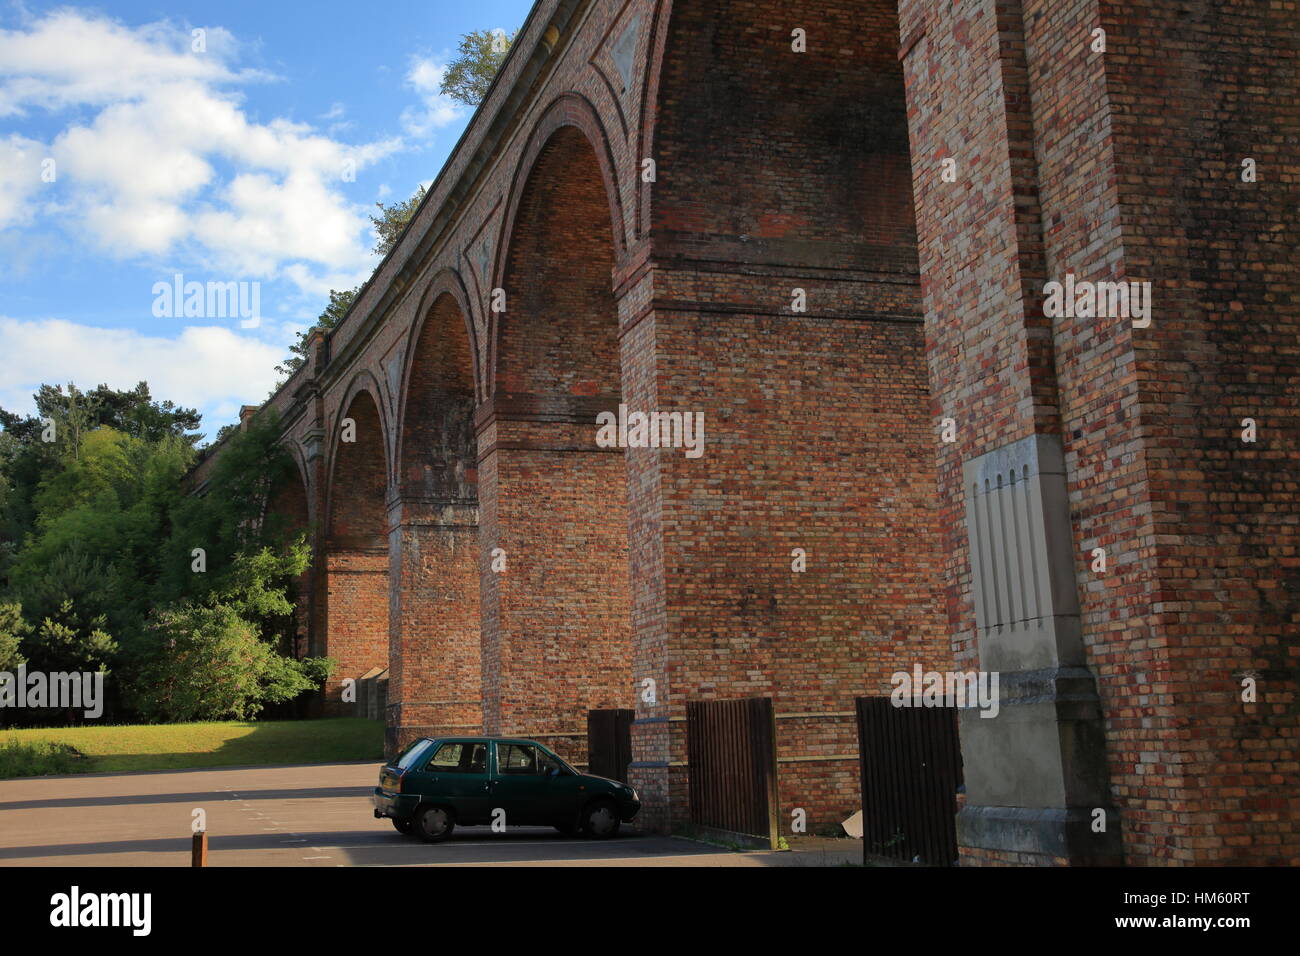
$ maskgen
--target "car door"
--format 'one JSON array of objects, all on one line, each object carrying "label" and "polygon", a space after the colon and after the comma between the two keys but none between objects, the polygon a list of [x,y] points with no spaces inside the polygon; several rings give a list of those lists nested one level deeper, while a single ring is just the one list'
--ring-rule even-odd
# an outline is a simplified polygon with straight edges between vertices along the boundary
[{"label": "car door", "polygon": [[543,766],[538,749],[531,744],[503,742],[497,741],[495,745],[496,754],[495,771],[492,782],[492,799],[494,807],[505,809],[507,826],[550,825],[554,820],[554,807],[549,785],[551,781]]},{"label": "car door", "polygon": [[586,780],[553,755],[544,750],[538,750],[538,764],[544,778],[545,796],[544,801],[547,808],[548,823],[564,826],[574,826],[579,810],[590,795],[587,791]]},{"label": "car door", "polygon": [[424,765],[425,792],[435,799],[445,800],[456,813],[458,822],[465,825],[486,821],[490,815],[491,785],[487,759],[487,741],[460,740],[443,742]]}]

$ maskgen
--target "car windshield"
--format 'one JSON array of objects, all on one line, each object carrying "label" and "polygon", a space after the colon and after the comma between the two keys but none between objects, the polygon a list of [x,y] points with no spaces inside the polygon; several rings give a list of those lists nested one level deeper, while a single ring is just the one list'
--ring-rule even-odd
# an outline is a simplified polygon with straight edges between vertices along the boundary
[{"label": "car windshield", "polygon": [[421,739],[410,744],[395,761],[394,765],[403,770],[409,769],[432,745],[434,741],[427,739]]},{"label": "car windshield", "polygon": [[565,761],[553,752],[543,750],[539,752],[544,758],[548,758],[556,762],[567,772],[574,775],[578,775],[577,771]]}]

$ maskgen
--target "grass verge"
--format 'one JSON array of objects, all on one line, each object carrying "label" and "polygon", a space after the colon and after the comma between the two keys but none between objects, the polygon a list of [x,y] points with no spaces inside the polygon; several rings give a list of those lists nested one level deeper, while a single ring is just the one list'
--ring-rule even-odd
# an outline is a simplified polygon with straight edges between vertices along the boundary
[{"label": "grass verge", "polygon": [[332,718],[319,720],[248,722],[218,722],[156,725],[114,725],[0,730],[0,778],[67,773],[182,769],[238,765],[316,763],[382,759],[384,729],[383,722],[353,718]]}]

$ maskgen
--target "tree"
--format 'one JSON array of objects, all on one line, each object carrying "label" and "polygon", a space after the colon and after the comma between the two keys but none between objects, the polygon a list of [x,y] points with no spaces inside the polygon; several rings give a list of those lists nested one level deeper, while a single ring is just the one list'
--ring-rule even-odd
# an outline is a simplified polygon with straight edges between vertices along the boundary
[{"label": "tree", "polygon": [[137,709],[149,719],[179,721],[254,718],[266,703],[287,701],[314,687],[329,674],[329,666],[318,660],[301,662],[285,658],[260,639],[256,627],[229,604],[207,605],[183,604],[160,612],[155,621],[159,652],[143,669],[133,698]]},{"label": "tree", "polygon": [[[360,289],[359,286],[353,289],[343,291],[329,290],[329,303],[311,328],[298,334],[297,340],[288,347],[292,354],[276,367],[277,372],[286,376],[291,376],[304,365],[308,357],[306,343],[309,336],[315,330],[328,331],[336,326],[353,303]],[[217,440],[221,440],[225,435],[219,432]]]},{"label": "tree", "polygon": [[380,212],[380,216],[370,215],[378,237],[374,251],[377,255],[386,256],[395,245],[426,194],[426,188],[422,184],[408,200],[387,206],[377,202]]},{"label": "tree", "polygon": [[[146,444],[171,439],[178,454],[188,453],[199,438],[200,415],[195,410],[152,400],[147,383],[141,382],[133,390],[119,391],[102,384],[88,392],[82,392],[73,384],[62,386],[41,385],[33,397],[37,415],[25,416],[0,409],[0,504],[0,581],[7,575],[9,567],[26,539],[35,533],[39,495],[44,486],[58,477],[71,462],[74,466],[84,455],[86,446],[103,427]],[[54,441],[45,441],[52,424]]]},{"label": "tree", "polygon": [[197,441],[201,417],[195,409],[176,406],[172,401],[154,402],[147,382],[139,382],[133,390],[121,391],[102,384],[84,393],[73,383],[68,383],[66,394],[63,386],[41,385],[33,397],[38,415],[25,417],[0,409],[0,423],[7,432],[26,445],[42,441],[47,422],[54,424],[55,444],[74,459],[80,455],[80,443],[85,434],[104,425],[134,437],[153,442],[171,434],[192,447]]},{"label": "tree", "polygon": [[102,384],[86,395],[87,399],[95,410],[96,425],[112,427],[132,437],[152,442],[159,441],[168,436],[174,436],[192,447],[200,436],[194,433],[200,428],[201,417],[196,409],[177,406],[169,400],[157,402],[152,399],[148,383],[141,381],[130,391],[113,390]]},{"label": "tree", "polygon": [[[203,600],[222,588],[241,554],[252,553],[267,547],[281,552],[291,546],[299,529],[286,527],[279,516],[269,512],[269,503],[285,482],[300,480],[294,462],[280,443],[280,423],[274,409],[264,409],[253,416],[244,430],[233,433],[215,462],[204,496],[187,498],[179,504],[167,539],[159,550],[165,554],[159,582],[158,601],[165,604],[186,599]],[[201,547],[205,556],[205,572],[192,572],[193,550]]]},{"label": "tree", "polygon": [[[293,461],[279,444],[279,425],[272,410],[260,412],[227,442],[211,473],[205,497],[187,496],[182,479],[195,456],[191,431],[198,423],[197,412],[152,400],[146,383],[126,392],[42,386],[35,399],[40,418],[0,412],[0,534],[0,670],[26,659],[31,669],[47,671],[112,671],[115,680],[106,685],[108,713],[116,714],[124,703],[153,718],[193,714],[249,717],[267,702],[286,700],[320,683],[330,664],[325,659],[296,661],[279,650],[293,647],[293,589],[310,561],[303,529],[286,526],[267,506],[286,480],[300,481]],[[43,441],[44,418],[55,420],[58,441]],[[202,548],[206,566],[198,567],[193,553]],[[194,702],[210,691],[213,703]]]},{"label": "tree", "polygon": [[0,603],[0,671],[12,672],[25,663],[25,658],[20,652],[20,645],[25,635],[30,631],[30,627],[23,618],[21,604],[11,603]]},{"label": "tree", "polygon": [[106,426],[85,434],[79,460],[69,460],[42,480],[28,504],[35,517],[31,529],[7,569],[7,588],[24,606],[33,622],[55,615],[65,600],[71,600],[78,610],[90,616],[106,615],[110,634],[137,635],[156,594],[156,586],[167,556],[165,547],[178,509],[187,501],[180,481],[194,454],[184,441],[171,434],[156,442],[133,438]]},{"label": "tree", "polygon": [[327,678],[335,663],[327,658],[292,659],[277,652],[271,640],[278,629],[275,621],[286,622],[295,609],[285,584],[306,570],[311,555],[304,537],[280,552],[268,547],[235,556],[232,566],[202,602],[187,600],[164,608],[152,619],[153,651],[141,668],[134,695],[135,706],[148,718],[176,721],[225,718],[246,719],[257,715],[266,704],[286,701],[316,687]]},{"label": "tree", "polygon": [[71,600],[66,600],[60,607],[57,618],[45,618],[33,637],[28,638],[32,660],[42,662],[41,669],[49,671],[71,671],[82,672],[107,671],[118,650],[117,642],[103,629],[107,621],[102,614],[88,619],[75,608]]},{"label": "tree", "polygon": [[440,85],[440,92],[472,107],[476,107],[483,99],[519,31],[507,35],[502,31],[480,30],[463,35],[459,44],[459,54],[449,65]]}]

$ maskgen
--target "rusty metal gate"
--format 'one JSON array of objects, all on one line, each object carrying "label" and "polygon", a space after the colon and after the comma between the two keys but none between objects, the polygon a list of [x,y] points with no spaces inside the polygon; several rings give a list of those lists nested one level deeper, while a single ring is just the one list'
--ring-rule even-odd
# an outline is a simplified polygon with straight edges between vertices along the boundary
[{"label": "rusty metal gate", "polygon": [[627,767],[631,761],[631,725],[636,713],[630,709],[600,709],[588,711],[588,772],[627,783]]},{"label": "rusty metal gate", "polygon": [[894,707],[888,697],[863,697],[856,700],[860,753],[864,856],[941,866],[953,866],[957,858],[956,827],[956,792],[963,779],[957,728],[957,713],[954,707]]},{"label": "rusty metal gate", "polygon": [[691,823],[698,828],[757,837],[775,849],[778,843],[777,768],[775,745],[775,721],[771,697],[734,700],[687,702],[687,734]]}]

